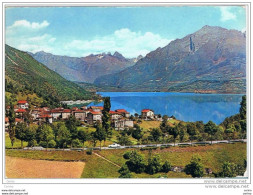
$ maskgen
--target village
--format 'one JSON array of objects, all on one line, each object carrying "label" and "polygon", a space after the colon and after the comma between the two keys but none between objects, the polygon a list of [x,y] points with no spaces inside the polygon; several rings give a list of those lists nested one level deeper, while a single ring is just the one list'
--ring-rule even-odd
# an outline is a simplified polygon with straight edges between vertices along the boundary
[{"label": "village", "polygon": [[[48,123],[50,124],[56,121],[67,120],[72,114],[77,120],[81,121],[83,126],[88,125],[93,125],[98,121],[102,122],[102,118],[103,114],[102,115],[103,106],[83,106],[79,108],[78,107],[74,107],[70,109],[66,109],[62,107],[55,108],[51,109],[47,107],[37,107],[30,109],[28,101],[24,100],[19,100],[14,107],[14,111],[16,116],[15,121],[16,124],[20,122],[24,122],[25,117],[29,116],[33,123],[37,124]],[[112,110],[109,112],[112,126],[115,130],[123,130],[127,128],[130,128],[134,126],[134,122],[133,118],[127,110],[123,109],[117,109],[114,111]],[[141,115],[136,114],[140,119],[145,120],[155,120],[162,121],[161,115],[155,115],[154,111],[150,109],[144,109],[141,111]],[[8,131],[9,121],[8,117],[5,117],[5,130]],[[10,108],[9,105],[6,109],[7,113]]]}]

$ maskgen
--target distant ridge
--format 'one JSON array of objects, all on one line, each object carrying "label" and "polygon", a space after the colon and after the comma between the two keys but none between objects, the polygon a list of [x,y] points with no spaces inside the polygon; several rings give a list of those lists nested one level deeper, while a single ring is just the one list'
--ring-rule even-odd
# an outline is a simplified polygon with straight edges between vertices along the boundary
[{"label": "distant ridge", "polygon": [[133,66],[114,74],[107,75],[97,78],[93,83],[99,86],[106,88],[113,86],[121,91],[169,91],[190,92],[210,90],[216,93],[245,93],[246,89],[246,34],[236,30],[229,30],[221,27],[213,26],[205,26],[196,32],[188,35],[181,39],[176,39],[163,48],[159,48],[149,53]]}]

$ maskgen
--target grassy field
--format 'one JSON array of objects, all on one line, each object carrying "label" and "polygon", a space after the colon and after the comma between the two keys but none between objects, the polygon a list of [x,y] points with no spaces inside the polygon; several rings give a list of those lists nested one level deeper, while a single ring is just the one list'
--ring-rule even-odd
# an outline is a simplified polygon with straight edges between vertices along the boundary
[{"label": "grassy field", "polygon": [[[198,153],[202,158],[202,162],[205,168],[211,168],[213,172],[217,172],[221,170],[222,164],[227,161],[233,162],[237,164],[242,164],[246,156],[246,143],[236,143],[232,144],[218,144],[202,146],[179,147],[175,147],[167,148],[162,150],[158,149],[153,151],[151,155],[159,154],[163,163],[166,159],[174,166],[184,166],[190,162],[192,155]],[[119,168],[112,164],[95,155],[87,155],[86,152],[68,151],[34,151],[14,150],[6,149],[6,155],[8,156],[41,160],[69,161],[81,161],[85,162],[85,167],[82,174],[81,178],[116,178],[120,175],[117,172]],[[97,151],[95,152],[111,161],[121,166],[125,163],[125,161],[122,156],[127,151],[135,149],[129,149],[115,150],[107,150]],[[191,177],[183,173],[168,172],[167,174],[161,173],[150,175],[144,173],[140,174],[133,174],[133,178],[156,178],[161,176],[165,176],[169,178],[180,178]],[[148,151],[139,151],[147,159],[148,155]]]},{"label": "grassy field", "polygon": [[[5,133],[5,147],[8,148],[12,148],[11,141],[8,133]],[[21,148],[21,141],[17,139],[16,138],[13,146],[13,148]],[[27,142],[23,142],[23,147],[25,147],[29,144]]]}]

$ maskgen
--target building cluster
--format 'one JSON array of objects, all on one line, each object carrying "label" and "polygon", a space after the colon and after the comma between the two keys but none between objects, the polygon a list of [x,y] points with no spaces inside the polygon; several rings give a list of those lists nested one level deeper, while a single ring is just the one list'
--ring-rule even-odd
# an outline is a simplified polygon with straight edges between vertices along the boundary
[{"label": "building cluster", "polygon": [[[52,109],[48,108],[49,107],[35,108],[29,111],[29,103],[24,100],[20,100],[17,105],[14,106],[14,110],[16,115],[16,120],[15,118],[16,123],[24,121],[25,114],[29,114],[32,118],[33,122],[39,124],[44,122],[51,123],[54,121],[65,120],[69,118],[72,115],[77,119],[91,125],[98,121],[102,122],[102,115],[103,106],[89,106],[91,107],[84,106],[80,108],[74,107],[71,109],[65,109],[61,107]],[[117,110],[109,112],[111,119],[111,123],[113,127],[117,130],[121,130],[127,128],[133,127],[134,125],[133,120],[130,119],[130,113],[124,109],[117,109]],[[153,110],[147,109],[143,109],[141,113],[141,118],[145,120],[155,119],[156,117]],[[6,116],[5,121],[6,130],[9,124],[9,120]],[[7,106],[7,111],[9,109]]]}]

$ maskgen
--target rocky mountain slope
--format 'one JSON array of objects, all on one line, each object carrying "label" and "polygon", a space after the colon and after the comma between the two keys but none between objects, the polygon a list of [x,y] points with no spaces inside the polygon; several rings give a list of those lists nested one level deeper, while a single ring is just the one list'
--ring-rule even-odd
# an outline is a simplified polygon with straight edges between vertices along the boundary
[{"label": "rocky mountain slope", "polygon": [[109,74],[116,73],[128,67],[133,65],[138,59],[128,59],[122,56],[120,53],[116,52],[112,55],[111,53],[106,53],[94,55],[90,55],[85,57],[75,57],[63,56],[55,55],[41,51],[31,55],[38,61],[46,65],[47,67],[56,72],[68,80],[72,81],[83,82],[93,83],[93,82],[97,77]]},{"label": "rocky mountain slope", "polygon": [[102,76],[96,79],[94,83],[101,87],[105,87],[112,86],[117,88],[121,91],[171,91],[194,92],[210,91],[218,93],[240,93],[245,92],[246,88],[246,38],[245,33],[235,30],[228,30],[220,27],[204,26],[200,30],[181,39],[176,39],[163,48],[159,48],[151,52],[141,59],[133,66],[114,74]]}]

